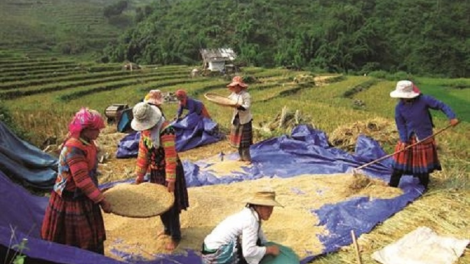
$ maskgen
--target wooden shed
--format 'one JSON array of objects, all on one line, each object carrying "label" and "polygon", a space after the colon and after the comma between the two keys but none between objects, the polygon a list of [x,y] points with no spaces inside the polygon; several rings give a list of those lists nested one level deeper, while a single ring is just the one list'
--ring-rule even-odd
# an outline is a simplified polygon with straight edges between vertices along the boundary
[{"label": "wooden shed", "polygon": [[203,69],[213,72],[225,72],[228,68],[233,67],[233,63],[237,56],[233,49],[229,48],[219,48],[217,49],[201,49],[200,51],[203,61]]}]

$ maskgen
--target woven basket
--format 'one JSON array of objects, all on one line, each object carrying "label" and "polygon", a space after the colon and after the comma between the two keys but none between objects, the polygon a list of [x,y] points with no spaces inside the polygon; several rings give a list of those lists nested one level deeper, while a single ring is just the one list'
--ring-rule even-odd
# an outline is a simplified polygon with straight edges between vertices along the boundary
[{"label": "woven basket", "polygon": [[206,99],[210,101],[219,105],[226,106],[232,106],[236,105],[236,102],[226,97],[222,96],[212,93],[205,93],[204,96]]},{"label": "woven basket", "polygon": [[174,202],[174,194],[169,192],[165,186],[158,184],[145,182],[140,184],[134,184],[126,183],[118,184],[104,192],[105,199],[111,204],[111,210],[114,214],[128,217],[139,218],[146,218],[160,215],[170,209]]}]

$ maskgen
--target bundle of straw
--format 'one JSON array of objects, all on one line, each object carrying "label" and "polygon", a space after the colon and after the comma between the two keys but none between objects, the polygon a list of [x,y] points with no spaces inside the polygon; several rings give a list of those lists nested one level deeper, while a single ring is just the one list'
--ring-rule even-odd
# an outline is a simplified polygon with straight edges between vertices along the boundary
[{"label": "bundle of straw", "polygon": [[335,130],[329,135],[329,139],[332,145],[343,149],[347,151],[354,151],[355,146],[358,136],[362,134],[363,135],[368,136],[379,142],[382,146],[385,144],[393,144],[397,142],[398,138],[398,133],[395,125],[393,122],[383,118],[374,118],[364,121],[358,121],[354,123],[344,125],[339,127]]}]

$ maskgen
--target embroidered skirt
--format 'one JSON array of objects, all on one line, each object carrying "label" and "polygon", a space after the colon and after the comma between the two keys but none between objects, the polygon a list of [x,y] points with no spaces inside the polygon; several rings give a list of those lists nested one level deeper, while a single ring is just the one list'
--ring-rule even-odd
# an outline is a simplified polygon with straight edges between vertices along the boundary
[{"label": "embroidered skirt", "polygon": [[235,241],[233,241],[228,244],[223,246],[222,246],[218,249],[210,252],[206,251],[204,244],[203,243],[202,258],[202,262],[205,264],[239,264],[237,245]]},{"label": "embroidered skirt", "polygon": [[104,224],[101,211],[99,205],[94,203],[84,195],[73,199],[73,193],[64,191],[62,197],[53,191],[50,198],[48,208],[47,206],[41,230],[41,237],[45,240],[51,241],[62,244],[73,246],[103,254],[104,246],[104,242],[106,238]]},{"label": "embroidered skirt", "polygon": [[[434,139],[429,139],[393,156],[393,161],[392,166],[395,170],[400,172],[404,174],[416,175],[421,174],[431,173],[435,170],[441,170],[441,165],[438,158],[436,147]],[[411,144],[417,143],[416,137],[412,137]],[[401,149],[398,143],[395,148],[395,152]]]},{"label": "embroidered skirt", "polygon": [[245,124],[241,124],[240,125],[239,120],[237,116],[234,121],[234,123],[231,128],[230,137],[230,143],[233,147],[242,149],[249,148],[253,143],[253,138],[252,121],[249,122]]},{"label": "embroidered skirt", "polygon": [[[175,197],[175,204],[178,214],[182,210],[186,210],[189,206],[189,201],[183,166],[180,160],[178,160],[176,171],[176,178],[174,195]],[[162,185],[167,186],[165,168],[161,169],[152,169],[150,173],[150,182]]]}]

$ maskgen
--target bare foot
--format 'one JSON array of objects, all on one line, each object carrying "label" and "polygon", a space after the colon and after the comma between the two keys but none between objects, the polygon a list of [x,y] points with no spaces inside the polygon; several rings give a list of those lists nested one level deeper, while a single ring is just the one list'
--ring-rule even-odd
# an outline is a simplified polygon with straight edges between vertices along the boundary
[{"label": "bare foot", "polygon": [[252,163],[252,161],[251,161],[247,160],[249,161],[245,161],[243,162],[247,165],[251,165]]},{"label": "bare foot", "polygon": [[169,234],[165,233],[164,229],[163,231],[161,231],[157,234],[157,238],[164,236],[169,236]]},{"label": "bare foot", "polygon": [[175,250],[179,243],[179,241],[177,240],[171,239],[170,242],[169,241],[165,248],[166,250],[171,251]]}]

